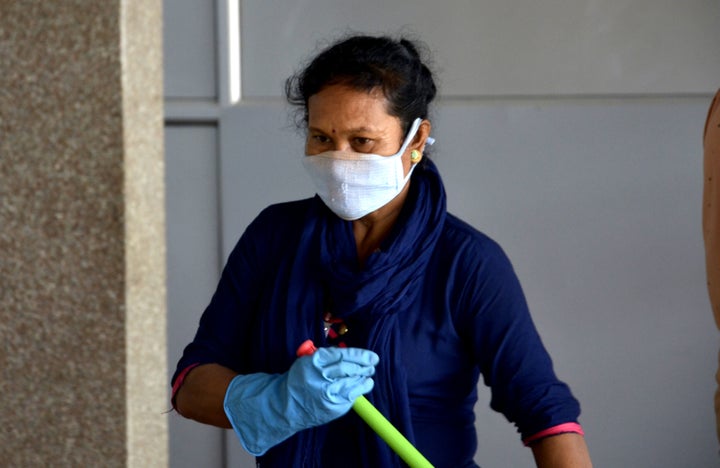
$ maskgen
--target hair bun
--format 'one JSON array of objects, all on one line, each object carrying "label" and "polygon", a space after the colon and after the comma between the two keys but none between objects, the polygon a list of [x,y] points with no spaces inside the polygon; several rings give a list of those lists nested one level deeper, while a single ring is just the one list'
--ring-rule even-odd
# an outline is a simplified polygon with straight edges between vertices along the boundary
[{"label": "hair bun", "polygon": [[405,132],[416,118],[428,118],[429,104],[434,99],[437,91],[432,73],[421,57],[429,55],[423,43],[406,38],[397,39],[385,36],[373,36],[360,35],[348,37],[339,41],[322,51],[307,65],[305,69],[286,80],[285,87],[286,95],[290,103],[298,106],[303,113],[303,121],[308,122],[308,99],[328,85],[343,84],[362,91],[382,90],[389,103],[388,110],[389,114],[401,118]]}]

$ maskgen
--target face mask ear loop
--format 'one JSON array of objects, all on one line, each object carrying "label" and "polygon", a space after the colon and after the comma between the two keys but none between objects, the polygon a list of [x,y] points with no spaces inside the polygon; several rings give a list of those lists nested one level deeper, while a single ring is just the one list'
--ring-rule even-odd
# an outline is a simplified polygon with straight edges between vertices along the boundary
[{"label": "face mask ear loop", "polygon": [[[403,144],[400,150],[397,154],[398,158],[402,156],[412,140],[416,134],[422,122],[422,118],[416,118],[413,123]],[[404,177],[400,185],[402,187],[404,187],[410,179],[414,169],[418,164],[412,161],[409,172]],[[402,168],[401,164],[399,168]]]},{"label": "face mask ear loop", "polygon": [[403,143],[398,153],[395,154],[401,155],[403,154],[415,136],[422,122],[422,118],[416,118],[413,122]]}]

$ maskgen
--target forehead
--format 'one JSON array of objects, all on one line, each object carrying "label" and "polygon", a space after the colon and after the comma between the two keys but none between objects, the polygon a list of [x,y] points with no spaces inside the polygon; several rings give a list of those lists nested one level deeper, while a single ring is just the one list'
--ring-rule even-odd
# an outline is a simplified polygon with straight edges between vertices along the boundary
[{"label": "forehead", "polygon": [[396,125],[400,130],[400,122],[398,118],[387,113],[388,105],[387,100],[380,89],[373,90],[369,92],[359,90],[343,85],[331,85],[319,91],[308,99],[308,126],[339,131],[355,127],[376,128]]}]

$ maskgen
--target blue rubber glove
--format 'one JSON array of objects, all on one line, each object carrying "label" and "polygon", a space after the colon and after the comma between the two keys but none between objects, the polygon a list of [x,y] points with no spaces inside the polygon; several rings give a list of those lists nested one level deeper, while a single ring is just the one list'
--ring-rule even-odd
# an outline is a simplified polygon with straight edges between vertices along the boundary
[{"label": "blue rubber glove", "polygon": [[347,413],[357,397],[372,390],[374,383],[371,377],[379,360],[378,355],[371,351],[357,348],[320,348],[312,355],[298,358],[285,374],[270,374],[258,373],[236,376],[229,385],[224,398],[224,410],[243,447],[251,454],[257,456],[262,455],[270,448],[288,438],[300,430],[325,424]]}]

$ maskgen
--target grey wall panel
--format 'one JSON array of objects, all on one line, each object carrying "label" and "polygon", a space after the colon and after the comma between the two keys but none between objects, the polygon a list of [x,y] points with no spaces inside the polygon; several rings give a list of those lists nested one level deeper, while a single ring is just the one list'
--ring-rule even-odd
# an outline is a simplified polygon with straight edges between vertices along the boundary
[{"label": "grey wall panel", "polygon": [[[710,95],[706,99],[559,100],[484,101],[441,104],[435,118],[436,159],[447,185],[450,210],[496,239],[508,253],[523,284],[538,327],[554,359],[558,374],[570,384],[584,407],[582,419],[596,466],[672,467],[681,466],[712,466],[717,460],[712,405],[717,340],[706,295],[700,226],[701,156],[700,136]],[[224,256],[247,224],[267,204],[312,195],[311,186],[300,165],[302,138],[287,124],[286,107],[271,103],[228,109],[221,133]],[[513,427],[488,409],[489,393],[482,388],[477,409],[479,440],[478,462],[484,466],[529,466],[531,458],[529,450],[522,448]]]},{"label": "grey wall panel", "polygon": [[313,194],[309,179],[302,167],[301,160],[304,154],[304,138],[291,121],[287,108],[277,102],[269,103],[250,103],[227,109],[223,116],[220,132],[222,221],[223,254],[227,256],[247,224],[267,205],[310,196]]},{"label": "grey wall panel", "polygon": [[164,2],[163,20],[164,24],[163,36],[164,44],[164,85],[166,98],[211,99],[217,97],[216,78],[216,54],[215,5],[214,0],[173,0]]},{"label": "grey wall panel", "polygon": [[[212,126],[166,126],[166,187],[167,225],[168,358],[170,372],[168,383],[183,349],[193,339],[200,316],[216,287],[221,262],[219,258],[217,164],[217,137],[216,128]],[[170,464],[172,468],[221,467],[223,462],[223,430],[204,425],[185,419],[173,412],[170,416]]]},{"label": "grey wall panel", "polygon": [[[701,136],[708,100],[549,101],[446,106],[439,114],[437,160],[448,188],[449,208],[499,241],[512,259],[527,295],[535,321],[555,361],[557,373],[568,381],[583,405],[583,422],[596,466],[672,467],[677,466],[714,466],[717,462],[717,445],[713,430],[712,397],[717,340],[707,299],[700,220],[702,155]],[[505,456],[494,443],[489,454],[480,453],[488,466],[504,466]],[[479,415],[480,431],[493,437],[483,425],[483,414]]]},{"label": "grey wall panel", "polygon": [[707,93],[716,88],[720,70],[720,55],[716,53],[720,38],[720,2],[710,0],[664,1],[648,0],[560,0],[549,2],[527,0],[463,1],[399,0],[358,2],[351,0],[308,0],[290,3],[279,0],[242,0],[242,63],[244,96],[280,96],[283,81],[293,70],[300,57],[306,57],[314,51],[317,41],[342,34],[351,30],[375,33],[405,31],[416,32],[433,49],[443,80],[442,92],[446,96]]}]

